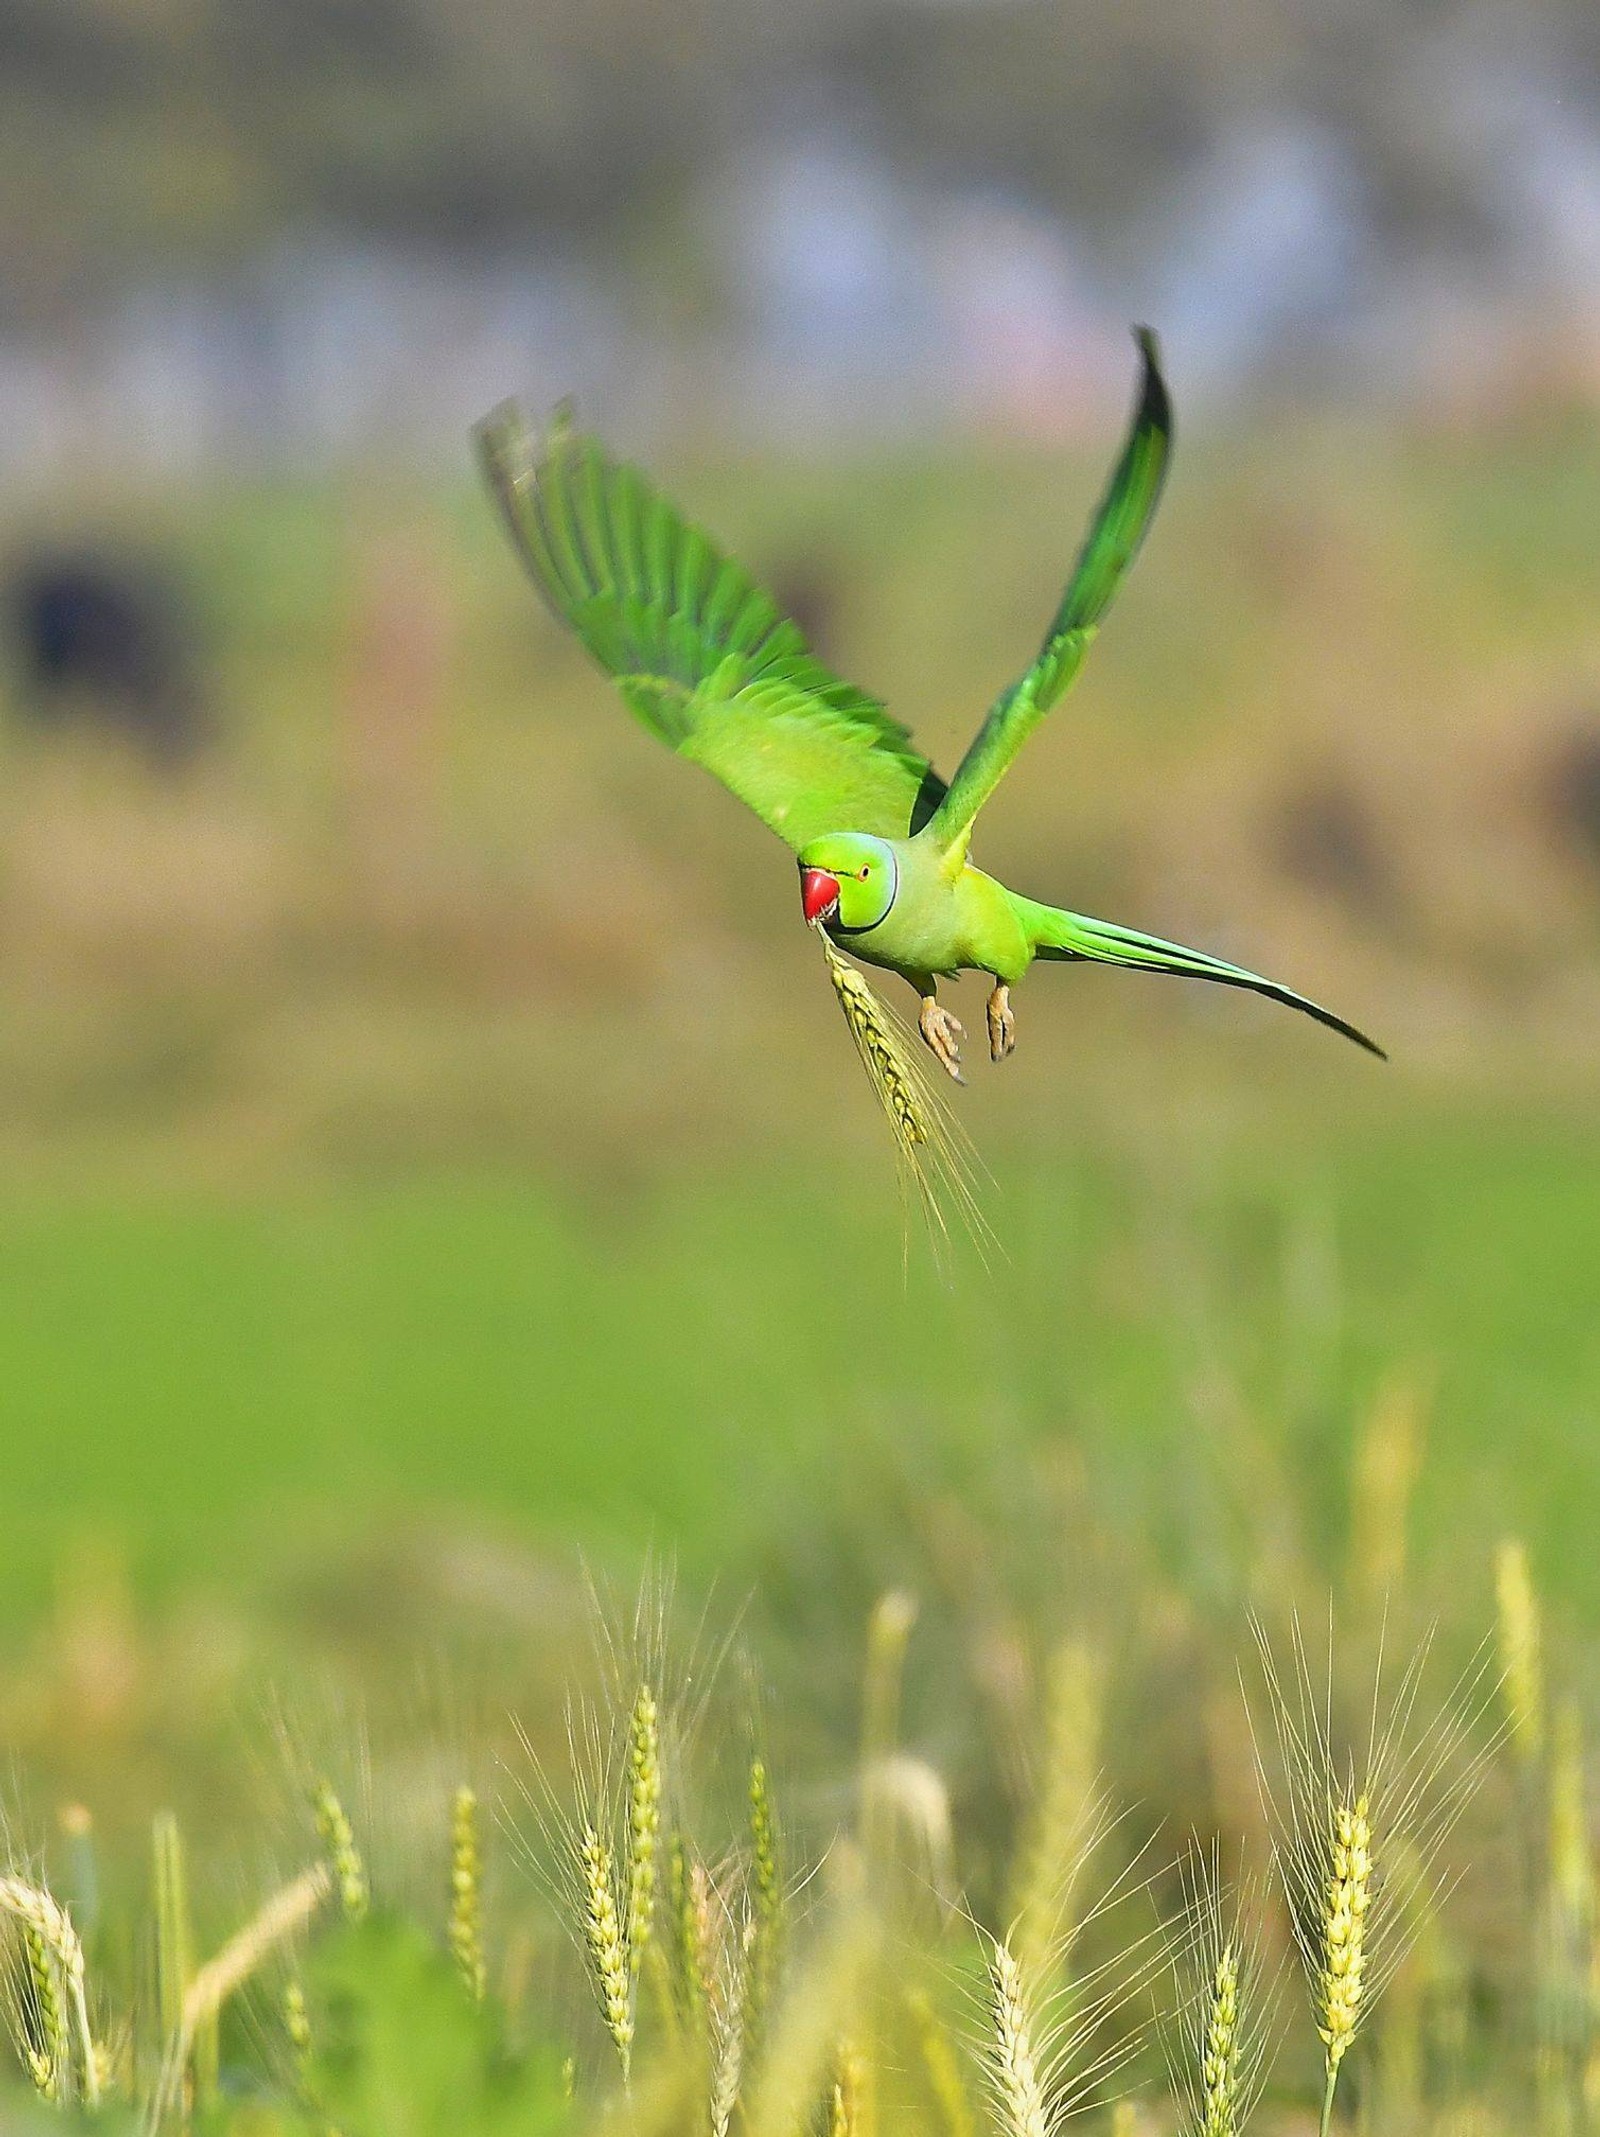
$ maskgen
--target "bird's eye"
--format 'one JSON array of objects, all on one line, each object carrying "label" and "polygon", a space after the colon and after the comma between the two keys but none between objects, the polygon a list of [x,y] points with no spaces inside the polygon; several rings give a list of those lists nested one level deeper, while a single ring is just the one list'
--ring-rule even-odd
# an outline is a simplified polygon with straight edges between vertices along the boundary
[{"label": "bird's eye", "polygon": [[868,879],[870,872],[870,864],[862,867],[858,872],[858,880],[864,881]]}]

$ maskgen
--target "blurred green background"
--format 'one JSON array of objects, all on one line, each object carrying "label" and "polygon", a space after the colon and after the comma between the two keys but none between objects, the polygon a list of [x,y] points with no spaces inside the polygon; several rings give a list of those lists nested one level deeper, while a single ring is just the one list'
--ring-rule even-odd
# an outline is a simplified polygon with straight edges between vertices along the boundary
[{"label": "blurred green background", "polygon": [[[1038,8],[1028,0],[450,10],[429,0],[4,0],[0,391],[7,652],[0,848],[0,1462],[9,1513],[0,1584],[14,1638],[105,1585],[342,1625],[383,1610],[382,1539],[496,1537],[537,1553],[676,1556],[690,1581],[782,1597],[797,1558],[824,1568],[859,1506],[1035,1456],[1078,1464],[1105,1518],[1192,1585],[1249,1577],[1277,1506],[1302,1493],[1313,1561],[1339,1563],[1352,1433],[1396,1374],[1430,1396],[1418,1551],[1453,1569],[1518,1525],[1571,1610],[1598,1605],[1600,853],[1600,45],[1591,8]],[[889,698],[947,769],[1048,615],[1119,431],[1137,316],[1164,329],[1181,441],[1163,518],[1082,683],[984,821],[982,859],[1025,890],[1220,949],[1332,1002],[1390,1044],[1388,1069],[1261,1005],[1128,975],[1042,970],[1021,998],[1022,1053],[960,1094],[1003,1256],[933,1268],[797,910],[790,860],[724,793],[652,747],[522,586],[467,461],[466,424],[502,393],[580,404],[770,582],[839,669]],[[887,1577],[901,1552],[889,1519],[862,1549]]]}]

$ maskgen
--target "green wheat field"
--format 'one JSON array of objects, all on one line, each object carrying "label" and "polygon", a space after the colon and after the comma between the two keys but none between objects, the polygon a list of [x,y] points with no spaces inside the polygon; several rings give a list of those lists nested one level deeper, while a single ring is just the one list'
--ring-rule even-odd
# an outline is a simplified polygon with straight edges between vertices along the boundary
[{"label": "green wheat field", "polygon": [[[791,863],[711,785],[657,752],[533,607],[476,492],[364,481],[60,500],[51,511],[155,548],[190,587],[216,741],[181,782],[86,729],[41,737],[12,706],[0,816],[0,1385],[6,1517],[0,1564],[0,2002],[8,2042],[0,2127],[404,2137],[617,2131],[723,2137],[1157,2137],[1289,2131],[1572,2134],[1600,2127],[1600,1657],[1600,802],[1583,769],[1600,728],[1593,424],[1543,414],[1484,439],[1302,428],[1194,451],[1092,669],[983,828],[1010,881],[1279,971],[1384,1039],[1387,1068],[1264,1006],[1126,974],[1043,972],[1020,1000],[1021,1052],[958,1096],[996,1249],[931,1248],[799,913]],[[662,474],[947,761],[1049,611],[1095,469],[957,451],[834,465],[685,463]],[[593,884],[630,953],[601,956]]]}]

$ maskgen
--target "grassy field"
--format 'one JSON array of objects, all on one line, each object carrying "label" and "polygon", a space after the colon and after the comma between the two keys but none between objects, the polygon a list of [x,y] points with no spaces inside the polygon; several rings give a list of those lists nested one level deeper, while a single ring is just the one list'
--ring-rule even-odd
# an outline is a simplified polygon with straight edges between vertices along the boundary
[{"label": "grassy field", "polygon": [[[1300,432],[1186,456],[1162,527],[1088,677],[985,826],[984,859],[1028,889],[1203,942],[1307,986],[1391,1043],[1388,1069],[1264,1006],[1110,973],[1041,972],[1020,995],[1021,1054],[962,1093],[1002,1254],[937,1268],[915,1229],[778,851],[715,790],[650,746],[530,607],[478,499],[386,484],[95,503],[102,530],[139,528],[185,570],[203,632],[218,746],[177,785],[85,733],[44,742],[13,720],[0,834],[0,1445],[7,1485],[0,1721],[14,1764],[13,1855],[93,1916],[94,2021],[121,2093],[150,2098],[176,2007],[152,1995],[146,1867],[153,1816],[178,1810],[200,1950],[214,1950],[274,1883],[337,1855],[305,1809],[308,1785],[331,1778],[371,1859],[379,1926],[270,1947],[223,2023],[224,2127],[392,2132],[565,2127],[560,2059],[573,2049],[581,2114],[609,2099],[608,2043],[491,1806],[552,1871],[508,1709],[549,1767],[587,1640],[579,1552],[628,1597],[647,1555],[677,1564],[679,1594],[607,1693],[621,1729],[640,1674],[692,1710],[681,1653],[741,1620],[752,1662],[732,1662],[672,1806],[729,1921],[754,1902],[747,1753],[769,1753],[796,1873],[827,1898],[797,1915],[804,2107],[743,2098],[741,2137],[818,2115],[837,2137],[873,2137],[831,1999],[860,1976],[836,1866],[872,1849],[873,1759],[908,1793],[868,1912],[919,1951],[958,2050],[994,2037],[993,1944],[917,1910],[942,1878],[1000,1935],[1057,1768],[1122,1819],[1104,1875],[1190,1836],[1260,1870],[1265,1833],[1236,1679],[1255,1608],[1283,1640],[1337,1608],[1339,1698],[1358,1712],[1386,1593],[1400,1665],[1440,1621],[1434,1703],[1494,1621],[1496,1545],[1523,1539],[1546,1620],[1540,1745],[1501,1751],[1453,1852],[1460,1901],[1428,1919],[1341,2097],[1353,2128],[1452,2130],[1587,2128],[1595,1904],[1580,1734],[1594,1699],[1600,1230],[1600,833],[1573,767],[1600,726],[1590,527],[1596,434],[1553,418],[1491,441]],[[936,461],[678,470],[684,491],[806,610],[839,666],[889,693],[948,762],[1048,610],[1097,468],[952,454]],[[435,1973],[451,1787],[478,1789],[494,1871],[488,2032]],[[411,2122],[352,2085],[377,2036],[291,2069],[282,1996],[296,1987],[322,2030],[365,2010],[393,2052],[421,2010],[451,2081]],[[877,2007],[861,2057],[897,2130],[1043,2137],[968,2069],[968,2121],[907,2085],[909,2009]],[[861,1742],[885,1721],[882,1596],[917,1597],[894,1742]],[[1266,2106],[1288,2128],[1315,2103],[1319,2049],[1300,2023]],[[1170,2127],[1167,2083],[1147,2043],[1118,2130]],[[1451,1783],[1506,1707],[1492,1689],[1448,1731]],[[204,2106],[209,2048],[190,2042],[182,2097]],[[1384,1876],[1413,1877],[1417,1836],[1392,1831]],[[35,2044],[41,2012],[13,1968],[9,2006]],[[1105,1929],[1107,1957],[1148,1934],[1150,1910]],[[1065,1738],[1056,1705],[1072,1682],[1094,1694]],[[662,2085],[707,2082],[666,2055]],[[1142,1979],[1136,2032],[1163,2001]]]},{"label": "grassy field", "polygon": [[529,1176],[459,1175],[246,1197],[14,1198],[0,1231],[9,1281],[0,1300],[14,1530],[5,1581],[15,1611],[73,1531],[124,1539],[145,1577],[162,1585],[272,1561],[319,1511],[369,1529],[434,1506],[511,1520],[542,1541],[614,1548],[654,1540],[701,1580],[748,1575],[767,1537],[875,1436],[902,1433],[927,1457],[980,1467],[992,1435],[1074,1443],[1186,1551],[1172,1491],[1207,1472],[1205,1388],[1224,1388],[1329,1489],[1323,1541],[1331,1543],[1353,1424],[1385,1376],[1399,1367],[1437,1391],[1420,1506],[1424,1549],[1516,1525],[1536,1540],[1549,1583],[1577,1609],[1600,1605],[1590,1534],[1600,1336],[1587,1302],[1600,1239],[1596,1133],[1585,1119],[1465,1118],[1194,1144],[1173,1131],[1137,1151],[1080,1149],[1004,1165],[989,1198],[1011,1257],[985,1273],[969,1255],[945,1284],[915,1236],[908,1274],[890,1176],[779,1166],[753,1196],[744,1177],[704,1167],[642,1185],[623,1208]]},{"label": "grassy field", "polygon": [[[6,1452],[29,1539],[6,1578],[18,1604],[64,1534],[103,1520],[156,1580],[232,1556],[291,1509],[377,1519],[445,1497],[589,1540],[651,1532],[706,1573],[754,1548],[769,1475],[833,1457],[876,1416],[916,1416],[918,1437],[977,1447],[996,1413],[1037,1434],[1101,1432],[1132,1463],[1186,1427],[1196,1372],[1223,1371],[1298,1430],[1331,1432],[1392,1368],[1438,1377],[1438,1517],[1446,1530],[1510,1492],[1549,1541],[1551,1579],[1588,1593],[1577,1494],[1595,1369],[1581,1293],[1598,1217],[1589,1133],[1600,1009],[1600,835],[1563,766],[1600,716],[1585,507],[1597,470],[1594,426],[1548,416],[1491,441],[1298,430],[1184,452],[1160,529],[1083,685],[986,820],[984,857],[1024,886],[1211,944],[1304,984],[1385,1035],[1397,1062],[1382,1072],[1260,1006],[1115,975],[1041,971],[1021,998],[1023,1052],[1000,1078],[981,1070],[961,1109],[998,1176],[1004,1271],[937,1290],[918,1260],[901,1283],[901,1213],[781,855],[711,784],[650,746],[533,607],[481,499],[385,483],[53,502],[55,520],[156,545],[188,580],[221,744],[187,783],[166,787],[84,736],[47,746],[13,729],[0,851],[0,1156],[4,1157]],[[1047,611],[1096,467],[956,454],[933,460],[675,469],[683,493],[798,601],[841,668],[885,689],[946,762]]]}]

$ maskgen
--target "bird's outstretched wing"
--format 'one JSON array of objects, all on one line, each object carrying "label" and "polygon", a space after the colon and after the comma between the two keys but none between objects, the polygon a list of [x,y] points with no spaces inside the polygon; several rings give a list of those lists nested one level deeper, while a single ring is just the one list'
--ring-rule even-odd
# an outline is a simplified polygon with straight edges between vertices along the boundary
[{"label": "bird's outstretched wing", "polygon": [[922,826],[943,796],[944,785],[880,702],[832,674],[809,650],[802,632],[742,570],[685,521],[636,469],[611,462],[594,439],[573,434],[559,421],[542,436],[509,404],[488,417],[477,432],[482,461],[517,549],[547,604],[613,677],[630,708],[655,735],[711,772],[796,851],[827,831],[857,830],[896,838]]},{"label": "bird's outstretched wing", "polygon": [[1142,328],[1135,333],[1143,368],[1135,412],[1123,452],[1094,519],[1075,568],[1033,665],[995,701],[964,757],[935,816],[931,835],[963,852],[974,819],[1034,727],[1068,689],[1142,541],[1157,504],[1170,451],[1173,422],[1154,335]]}]

